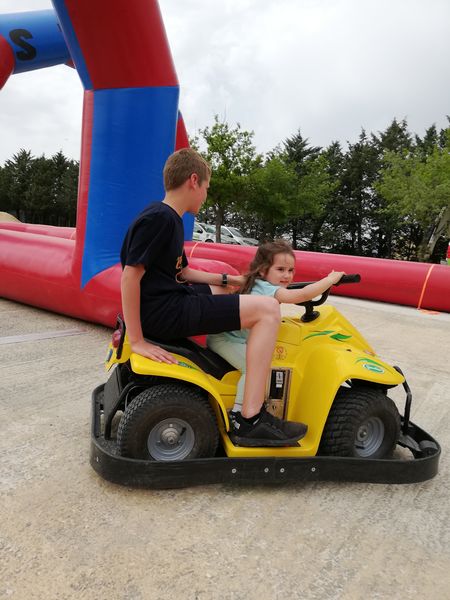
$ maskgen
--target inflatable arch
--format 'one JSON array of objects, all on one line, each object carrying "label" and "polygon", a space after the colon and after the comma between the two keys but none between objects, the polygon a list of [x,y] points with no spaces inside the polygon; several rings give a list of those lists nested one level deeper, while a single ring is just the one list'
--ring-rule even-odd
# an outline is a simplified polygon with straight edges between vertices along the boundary
[{"label": "inflatable arch", "polygon": [[[15,73],[61,64],[75,66],[84,87],[84,98],[79,190],[76,229],[14,223],[0,223],[0,296],[106,325],[113,325],[120,308],[120,268],[118,262],[120,245],[129,223],[149,201],[159,201],[163,199],[162,168],[167,157],[174,149],[188,146],[187,134],[178,107],[179,87],[157,0],[53,0],[54,10],[0,15],[0,87]],[[450,270],[444,266],[314,253],[297,252],[297,279],[317,279],[333,268],[362,273],[363,282],[357,286],[347,286],[338,293],[440,310],[450,311]],[[185,234],[187,253],[194,267],[215,271],[246,269],[255,249],[212,244],[191,244],[193,220],[188,214],[185,218]]]},{"label": "inflatable arch", "polygon": [[[74,64],[84,88],[81,160],[76,230],[15,223],[1,223],[0,292],[2,296],[58,312],[110,325],[120,309],[119,284],[120,270],[117,265],[121,242],[129,223],[150,200],[159,201],[163,199],[162,169],[167,157],[176,148],[187,147],[188,141],[182,118],[178,111],[179,87],[157,2],[150,0],[104,0],[93,3],[86,0],[54,0],[55,10],[12,14],[0,16],[0,83],[4,85],[11,74],[62,64]],[[193,217],[187,214],[184,220],[186,240],[192,236]]]}]

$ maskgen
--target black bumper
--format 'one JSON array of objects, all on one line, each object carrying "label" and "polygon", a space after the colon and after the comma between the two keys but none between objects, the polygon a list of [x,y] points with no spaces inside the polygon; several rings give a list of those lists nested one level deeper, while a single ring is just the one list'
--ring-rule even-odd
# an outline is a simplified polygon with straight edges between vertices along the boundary
[{"label": "black bumper", "polygon": [[410,422],[406,434],[402,435],[399,445],[408,448],[412,454],[411,460],[402,459],[380,460],[357,458],[319,456],[302,458],[236,458],[220,457],[172,462],[161,462],[131,459],[123,457],[118,454],[113,441],[105,440],[101,427],[100,411],[101,405],[100,397],[103,391],[104,385],[96,387],[92,395],[92,420],[90,462],[95,471],[106,480],[126,486],[154,489],[166,489],[218,483],[260,484],[264,483],[275,484],[290,482],[333,481],[395,484],[414,483],[429,480],[437,474],[441,450],[439,445],[429,434]]}]

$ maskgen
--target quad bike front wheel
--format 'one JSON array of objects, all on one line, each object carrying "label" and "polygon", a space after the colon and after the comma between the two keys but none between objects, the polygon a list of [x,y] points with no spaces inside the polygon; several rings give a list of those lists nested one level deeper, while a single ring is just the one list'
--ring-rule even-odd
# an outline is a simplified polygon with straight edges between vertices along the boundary
[{"label": "quad bike front wheel", "polygon": [[163,383],[149,388],[137,395],[127,407],[120,422],[117,435],[117,442],[121,456],[146,460],[151,459],[159,461],[175,461],[214,456],[218,443],[218,429],[214,413],[206,397],[197,389],[176,383]]},{"label": "quad bike front wheel", "polygon": [[319,454],[367,458],[391,458],[400,434],[400,417],[394,402],[379,389],[358,386],[354,388],[341,388],[336,396],[325,425],[319,449]]}]

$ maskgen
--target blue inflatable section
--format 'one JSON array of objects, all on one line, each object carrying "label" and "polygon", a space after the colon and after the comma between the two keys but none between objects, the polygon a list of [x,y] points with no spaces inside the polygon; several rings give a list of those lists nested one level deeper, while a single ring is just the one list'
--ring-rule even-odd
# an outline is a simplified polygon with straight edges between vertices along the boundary
[{"label": "blue inflatable section", "polygon": [[68,62],[71,58],[60,28],[55,12],[50,10],[0,15],[0,33],[10,44],[14,54],[15,62],[14,74],[57,65]]},{"label": "blue inflatable section", "polygon": [[69,49],[77,70],[79,76],[85,90],[89,90],[93,89],[93,86],[80,45],[79,44],[69,15],[66,6],[66,0],[51,0],[58,13],[59,18],[64,29],[65,35]]},{"label": "blue inflatable section", "polygon": [[179,87],[158,87],[94,91],[94,106],[87,220],[82,267],[82,287],[98,273],[119,261],[120,248],[129,225],[139,212],[149,203],[162,200],[164,196],[162,173],[165,162],[175,147]]}]

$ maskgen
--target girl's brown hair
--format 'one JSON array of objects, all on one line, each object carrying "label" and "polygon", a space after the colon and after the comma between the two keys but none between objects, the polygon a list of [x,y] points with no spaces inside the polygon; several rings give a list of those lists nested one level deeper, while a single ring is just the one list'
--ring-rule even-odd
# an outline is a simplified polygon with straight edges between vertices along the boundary
[{"label": "girl's brown hair", "polygon": [[197,152],[191,148],[184,148],[175,152],[167,159],[163,172],[165,190],[169,191],[177,188],[184,184],[194,172],[198,175],[198,180],[200,185],[211,176],[211,170],[210,166],[204,158]]},{"label": "girl's brown hair", "polygon": [[245,275],[246,279],[244,283],[240,288],[239,293],[244,294],[249,294],[254,286],[256,279],[261,278],[261,271],[264,275],[274,263],[274,257],[279,254],[288,254],[295,259],[295,256],[292,248],[290,244],[284,240],[280,239],[272,242],[267,242],[259,246],[254,258],[249,267],[249,272]]}]

